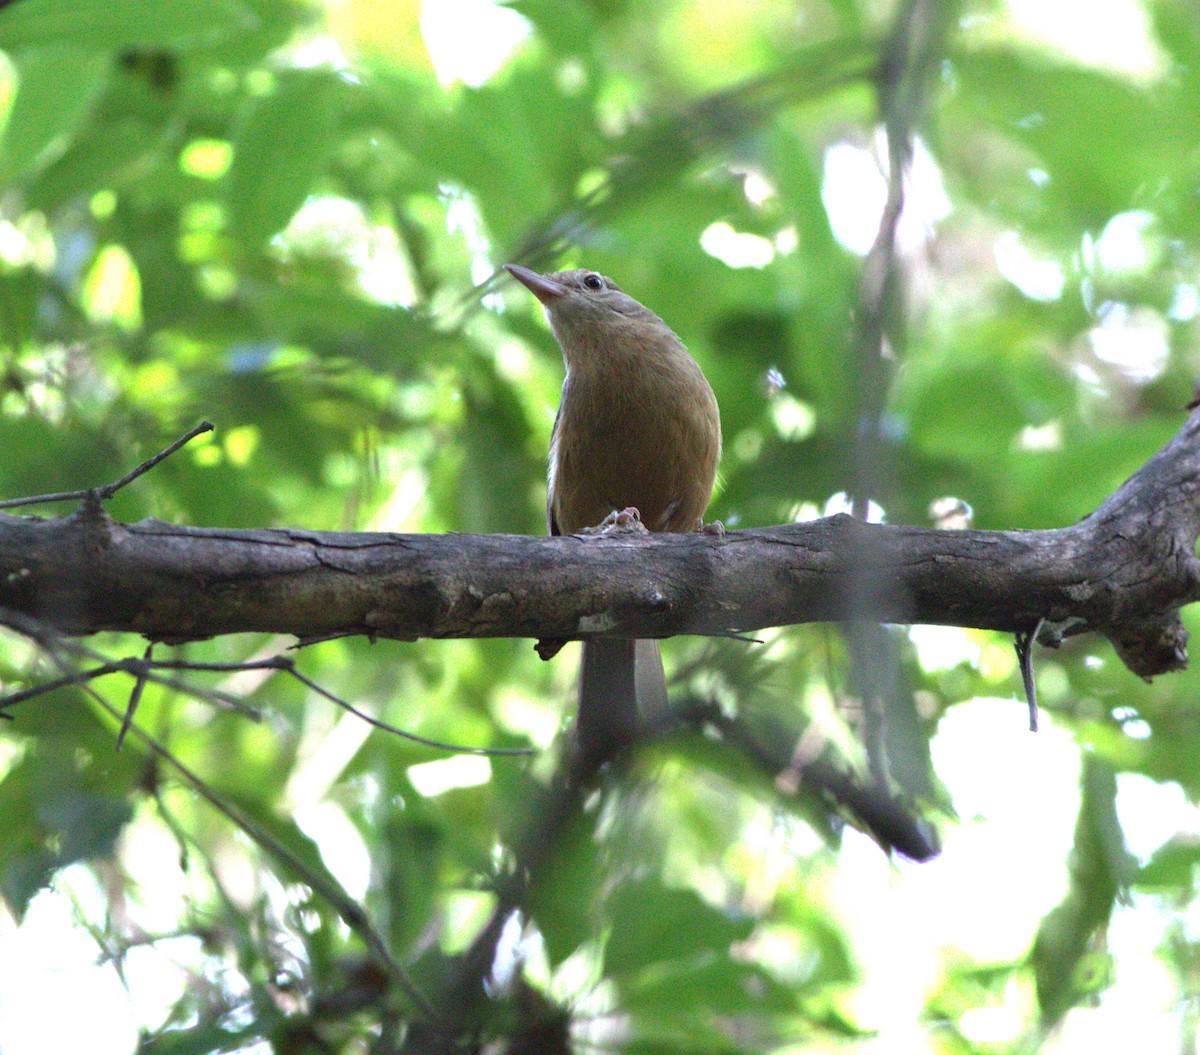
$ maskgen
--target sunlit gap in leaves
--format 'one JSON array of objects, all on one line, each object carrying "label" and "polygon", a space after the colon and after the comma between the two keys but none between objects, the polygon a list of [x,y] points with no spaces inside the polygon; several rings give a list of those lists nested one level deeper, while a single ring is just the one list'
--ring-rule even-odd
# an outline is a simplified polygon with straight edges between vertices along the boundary
[{"label": "sunlit gap in leaves", "polygon": [[491,778],[491,766],[488,758],[475,755],[458,755],[412,765],[406,771],[408,779],[419,794],[426,798],[433,798],[451,790],[479,786],[487,783]]},{"label": "sunlit gap in leaves", "polygon": [[[887,196],[887,135],[880,127],[869,147],[846,142],[835,143],[825,152],[822,197],[835,238],[848,249],[862,256],[870,250],[878,233]],[[918,138],[914,143],[912,162],[906,178],[905,204],[898,228],[899,245],[902,251],[911,251],[929,240],[937,223],[949,216],[952,208],[944,186],[939,166]]]},{"label": "sunlit gap in leaves", "polygon": [[1135,385],[1144,385],[1157,379],[1166,368],[1169,356],[1169,347],[1166,323],[1158,312],[1146,306],[1131,307],[1123,302],[1106,302],[1097,309],[1098,324],[1088,332],[1088,345],[1097,360],[1112,367],[1128,382]]},{"label": "sunlit gap in leaves", "polygon": [[7,219],[0,219],[0,261],[12,268],[32,267],[44,274],[48,274],[54,269],[57,257],[55,242],[44,214],[38,211],[31,211],[21,215],[15,222]]},{"label": "sunlit gap in leaves", "polygon": [[46,342],[38,350],[23,355],[24,374],[27,378],[20,387],[10,386],[0,393],[0,415],[7,417],[21,417],[32,413],[51,424],[59,424],[69,409],[69,401],[59,379],[70,374],[86,356],[86,351],[77,345],[66,345],[55,342]]},{"label": "sunlit gap in leaves", "polygon": [[516,49],[531,33],[530,23],[515,10],[491,0],[425,0],[421,6],[420,27],[432,64],[440,82],[444,85],[460,82],[472,87],[479,87],[501,68]]},{"label": "sunlit gap in leaves", "polygon": [[541,933],[519,911],[514,911],[506,919],[497,945],[489,978],[484,983],[489,992],[499,997],[510,991],[514,982],[521,979],[548,994],[554,1001],[573,1008],[573,1035],[578,1044],[594,1044],[598,1050],[609,1050],[620,1038],[620,1023],[611,1018],[618,1004],[614,986],[601,980],[603,963],[599,944],[594,941],[584,942],[556,966],[552,968]]},{"label": "sunlit gap in leaves", "polygon": [[701,235],[700,242],[704,252],[732,268],[742,268],[746,267],[765,268],[775,257],[776,249],[770,240],[754,234],[737,232],[731,225],[724,221],[719,221],[710,225]]},{"label": "sunlit gap in leaves", "polygon": [[[125,1055],[136,1048],[140,1022],[163,1022],[182,991],[183,979],[146,945],[141,956],[123,959],[120,974],[111,959],[101,960],[96,942],[79,926],[82,919],[103,934],[107,900],[92,869],[80,864],[61,870],[51,887],[40,892],[31,901],[20,926],[5,934],[5,955],[0,960],[0,1011],[5,1055],[30,1055],[50,1051],[86,1051],[102,1055]],[[147,959],[155,960],[157,986],[142,976],[139,966]],[[56,1013],[48,1009],[62,1006],[63,994],[69,994],[70,1014]],[[193,951],[198,952],[199,940],[193,941]]]},{"label": "sunlit gap in leaves", "polygon": [[1023,427],[1017,435],[1015,444],[1018,449],[1029,451],[1055,451],[1061,449],[1063,444],[1063,435],[1062,424],[1059,419],[1054,419],[1040,426],[1028,425]]},{"label": "sunlit gap in leaves", "polygon": [[[887,876],[854,833],[847,834],[838,893],[846,899],[844,915],[856,950],[869,950],[862,962],[870,965],[852,1005],[860,1025],[879,1030],[880,1037],[898,1041],[939,983],[936,972],[947,951],[975,962],[1017,962],[1028,953],[1024,943],[1036,924],[1063,897],[1066,872],[1063,864],[1079,806],[1078,772],[1081,747],[1051,717],[1035,737],[1024,729],[1016,696],[967,699],[942,715],[932,745],[936,769],[951,795],[958,822],[946,829],[942,857],[916,869],[901,860]],[[1176,906],[1135,890],[1105,931],[1105,953],[1121,964],[1126,983],[1105,993],[1102,1014],[1068,1016],[1052,1050],[1123,1050],[1152,1035],[1155,1046],[1167,1050],[1178,1031],[1175,982],[1160,953],[1180,926],[1195,926],[1194,918],[1182,921]],[[1128,848],[1143,864],[1169,840],[1200,836],[1200,822],[1180,787],[1124,772],[1117,775],[1117,807]],[[1014,665],[1012,653],[996,635],[952,628],[914,627],[909,632],[923,669],[936,670],[966,663],[999,688]],[[960,1020],[957,1027],[974,1043],[1012,1040],[1028,1018],[1029,982],[1014,978],[996,1005]],[[1060,667],[1047,661],[1038,668],[1038,679],[1046,698],[1065,698],[1072,691]],[[1137,738],[1144,724],[1132,709],[1115,708],[1112,715],[1124,724],[1120,735]],[[922,920],[921,939],[907,942],[896,921]],[[884,933],[891,948],[907,950],[898,957],[873,947]],[[1107,728],[1093,729],[1093,750],[1105,748]],[[942,949],[942,959],[927,962],[912,950]],[[1013,868],[1020,870],[1021,882],[1012,884]]]},{"label": "sunlit gap in leaves", "polygon": [[[850,495],[843,491],[838,491],[827,500],[821,516],[825,517],[853,513],[853,501]],[[886,513],[884,508],[872,500],[868,504],[867,523],[886,523]]]},{"label": "sunlit gap in leaves", "polygon": [[993,247],[993,257],[999,274],[1029,299],[1041,302],[1057,301],[1062,295],[1067,280],[1061,264],[1054,260],[1039,258],[1023,243],[1018,231],[1006,231],[998,236]]},{"label": "sunlit gap in leaves", "polygon": [[[491,256],[491,248],[479,207],[474,197],[465,189],[455,184],[443,183],[438,185],[441,197],[446,206],[446,225],[448,233],[461,235],[471,261],[471,280],[477,286],[487,282],[497,270],[496,265]],[[503,311],[504,301],[498,292],[489,292],[482,297],[482,304],[492,311]]]},{"label": "sunlit gap in leaves", "polygon": [[1082,286],[1085,305],[1098,321],[1087,334],[1089,350],[1102,367],[1111,367],[1130,385],[1144,385],[1156,380],[1166,368],[1170,351],[1167,319],[1156,309],[1146,304],[1131,306],[1121,301],[1107,299],[1095,304],[1097,280],[1102,285],[1118,282],[1134,282],[1160,267],[1165,250],[1156,215],[1144,210],[1131,210],[1112,216],[1095,240],[1085,233],[1081,249],[1081,262],[1085,275]]},{"label": "sunlit gap in leaves", "polygon": [[103,247],[96,256],[85,278],[81,296],[83,306],[89,320],[98,324],[111,323],[130,333],[140,328],[142,321],[141,298],[141,280],[135,263],[127,250],[118,244],[110,244]]},{"label": "sunlit gap in leaves", "polygon": [[991,18],[989,27],[999,39],[1010,36],[1042,43],[1083,64],[1140,77],[1149,77],[1161,68],[1159,51],[1154,42],[1147,8],[1135,0],[1057,0],[1049,4],[1044,0],[1006,0],[1007,19]]},{"label": "sunlit gap in leaves", "polygon": [[[1101,395],[1110,392],[1113,372],[1126,384],[1140,386],[1158,380],[1168,365],[1170,350],[1168,320],[1187,321],[1200,310],[1200,293],[1183,283],[1176,287],[1173,302],[1166,316],[1147,304],[1132,306],[1122,301],[1107,299],[1096,302],[1096,288],[1117,281],[1134,281],[1159,266],[1163,248],[1155,230],[1157,218],[1146,210],[1132,210],[1112,216],[1097,237],[1084,233],[1075,265],[1082,276],[1078,287],[1085,306],[1096,322],[1087,332],[1083,353],[1072,370],[1085,387]],[[1043,302],[1058,301],[1064,294],[1068,273],[1061,262],[1039,256],[1026,245],[1016,230],[1004,231],[995,241],[993,253],[998,273],[1031,300]]]},{"label": "sunlit gap in leaves", "polygon": [[[739,232],[728,222],[721,220],[711,224],[701,233],[700,246],[708,255],[734,269],[751,268],[761,269],[768,265],[779,255],[786,255],[796,250],[799,244],[796,226],[789,224],[781,228],[770,239],[758,234]],[[775,189],[763,174],[756,169],[734,165],[731,170],[743,179],[743,192],[749,204],[757,208],[776,195]]]},{"label": "sunlit gap in leaves", "polygon": [[[839,859],[838,881],[830,892],[862,968],[862,986],[848,998],[854,1019],[861,1028],[879,1030],[879,1050],[927,1050],[912,1046],[912,1024],[945,982],[946,962],[1014,963],[1028,955],[1028,936],[1063,895],[1068,877],[1064,861],[1071,845],[1078,801],[1079,750],[1068,732],[1051,724],[1036,736],[1029,735],[1016,699],[980,698],[950,709],[941,717],[931,746],[937,771],[952,795],[958,822],[945,827],[943,853],[925,864],[887,860],[864,835],[847,830]],[[1005,991],[1000,1006],[1011,1013],[973,1026],[981,1032],[1010,1030],[1015,1016],[1027,1022],[1030,991],[1020,980]]]},{"label": "sunlit gap in leaves", "polygon": [[[9,740],[0,740],[0,783],[4,780],[15,766],[19,763],[25,753],[25,746],[15,741]],[[0,689],[3,689],[3,683],[0,681]]]},{"label": "sunlit gap in leaves", "polygon": [[370,884],[372,867],[370,853],[362,835],[341,807],[332,801],[324,800],[308,803],[294,811],[293,818],[300,829],[318,845],[322,861],[350,897],[359,902],[366,897]]},{"label": "sunlit gap in leaves", "polygon": [[416,295],[410,262],[396,231],[389,224],[371,221],[360,203],[336,196],[324,195],[309,198],[293,217],[284,231],[272,240],[272,247],[283,262],[300,262],[306,259],[342,264],[362,294],[381,305],[409,307],[415,303]]}]

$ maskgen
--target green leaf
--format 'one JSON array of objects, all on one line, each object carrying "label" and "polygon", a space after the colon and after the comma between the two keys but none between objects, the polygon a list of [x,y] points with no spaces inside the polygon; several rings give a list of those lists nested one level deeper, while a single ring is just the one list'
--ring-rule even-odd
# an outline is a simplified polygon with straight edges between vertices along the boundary
[{"label": "green leaf", "polygon": [[114,753],[111,731],[85,706],[75,705],[78,695],[69,691],[31,702],[18,711],[13,726],[30,741],[27,751],[0,783],[0,893],[19,919],[34,896],[49,884],[57,870],[78,861],[94,860],[108,855],[132,813],[128,797],[145,761],[132,746],[119,756]]},{"label": "green leaf", "polygon": [[219,1025],[205,1022],[189,1028],[169,1030],[150,1037],[137,1048],[140,1055],[213,1055],[213,1053],[243,1050],[254,1046],[254,1042],[261,1039],[263,1023],[257,1022],[246,1028],[234,1030],[223,1028]]},{"label": "green leaf", "polygon": [[612,932],[605,950],[606,971],[617,976],[640,972],[650,965],[693,958],[726,951],[733,942],[745,939],[753,928],[753,920],[728,914],[710,905],[692,891],[667,888],[654,881],[644,880],[625,883],[610,896],[607,906]]},{"label": "green leaf", "polygon": [[1110,959],[1101,943],[1098,948],[1092,938],[1108,923],[1118,896],[1133,878],[1134,860],[1126,849],[1116,810],[1116,776],[1107,763],[1092,755],[1085,755],[1081,782],[1083,791],[1070,867],[1070,887],[1065,899],[1042,920],[1034,947],[1033,958],[1039,1003],[1045,1022],[1054,1023],[1083,998],[1112,982]]},{"label": "green leaf", "polygon": [[52,46],[25,51],[17,59],[18,89],[0,144],[0,184],[8,184],[35,175],[67,151],[84,121],[92,112],[109,76],[110,68],[106,57],[92,54],[72,46]]},{"label": "green leaf", "polygon": [[[702,1010],[723,1014],[785,1012],[796,1008],[796,993],[756,965],[737,963],[725,957],[712,962],[676,971],[655,972],[653,976],[639,982],[625,993],[625,1006],[660,1019],[677,1016],[684,1020],[697,1018]],[[687,993],[686,1001],[679,1001],[679,993]]]},{"label": "green leaf", "polygon": [[[962,88],[953,95],[945,113],[943,144],[948,150],[972,155],[955,158],[955,164],[972,182],[982,176],[974,191],[991,209],[1019,216],[1025,223],[1075,242],[1080,226],[1099,229],[1113,214],[1136,205],[1149,186],[1157,186],[1177,161],[1171,143],[1183,130],[1174,127],[1175,116],[1158,96],[1112,73],[1049,61],[1046,57],[1017,49],[991,48],[960,55],[956,60]],[[1049,176],[1042,187],[1028,177],[1030,168],[1040,168]]]},{"label": "green leaf", "polygon": [[141,47],[164,47],[212,43],[239,31],[244,32],[254,28],[256,20],[247,7],[237,0],[22,0],[7,7],[0,13],[0,48],[8,49],[58,43],[68,43],[94,51]]},{"label": "green leaf", "polygon": [[334,136],[337,100],[334,80],[321,74],[300,73],[281,78],[272,92],[252,100],[241,121],[234,140],[234,157],[226,182],[227,201],[234,230],[247,244],[258,245],[282,229],[309,195],[317,178],[323,173]]},{"label": "green leaf", "polygon": [[553,867],[544,869],[531,893],[530,907],[544,941],[550,962],[556,966],[597,933],[595,903],[597,889],[604,877],[603,865],[591,826],[584,817],[576,815],[568,819],[556,843]]},{"label": "green leaf", "polygon": [[1157,850],[1139,872],[1134,884],[1141,890],[1151,890],[1169,897],[1173,893],[1182,891],[1191,894],[1196,888],[1197,869],[1200,865],[1200,845],[1192,835],[1181,835],[1176,836]]}]

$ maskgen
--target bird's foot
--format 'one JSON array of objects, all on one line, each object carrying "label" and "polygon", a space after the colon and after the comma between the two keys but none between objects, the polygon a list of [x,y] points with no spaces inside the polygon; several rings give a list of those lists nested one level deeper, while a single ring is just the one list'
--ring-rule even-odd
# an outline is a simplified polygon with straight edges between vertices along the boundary
[{"label": "bird's foot", "polygon": [[724,537],[726,530],[722,521],[717,520],[705,525],[701,519],[698,524],[698,531],[703,534],[714,537]]},{"label": "bird's foot", "polygon": [[637,533],[648,533],[646,528],[642,522],[639,510],[632,506],[618,511],[614,510],[598,526],[581,529],[577,534],[585,536],[598,537],[607,537],[620,534]]}]

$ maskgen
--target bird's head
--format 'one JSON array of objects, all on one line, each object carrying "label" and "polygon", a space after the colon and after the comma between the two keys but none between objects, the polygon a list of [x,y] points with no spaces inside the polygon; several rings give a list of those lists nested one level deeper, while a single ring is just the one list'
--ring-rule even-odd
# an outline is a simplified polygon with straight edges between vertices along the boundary
[{"label": "bird's head", "polygon": [[610,344],[615,341],[636,339],[643,342],[656,337],[678,341],[657,315],[624,292],[610,279],[593,271],[582,269],[542,274],[518,265],[506,264],[505,269],[534,294],[545,308],[552,329],[570,364],[574,357],[599,343]]}]

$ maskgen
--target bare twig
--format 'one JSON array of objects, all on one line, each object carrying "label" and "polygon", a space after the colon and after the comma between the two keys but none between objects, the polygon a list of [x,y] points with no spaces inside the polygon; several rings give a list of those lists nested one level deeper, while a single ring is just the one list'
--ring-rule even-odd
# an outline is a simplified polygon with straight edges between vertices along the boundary
[{"label": "bare twig", "polygon": [[[536,753],[532,748],[496,748],[459,745],[414,734],[368,714],[300,672],[291,656],[281,655],[243,662],[215,663],[175,660],[152,660],[152,643],[140,660],[132,657],[102,663],[98,666],[0,697],[0,714],[15,705],[64,687],[84,684],[113,673],[124,673],[133,677],[135,682],[117,743],[119,750],[146,683],[150,682],[245,712],[257,719],[260,715],[235,698],[217,690],[207,689],[156,673],[164,670],[213,673],[237,673],[254,670],[275,670],[289,675],[310,689],[378,729],[428,747],[450,752],[483,756],[512,757],[530,756]],[[103,658],[92,650],[40,626],[35,634],[32,620],[16,613],[9,614],[0,609],[0,622],[6,621],[47,649],[51,647],[92,659]]]},{"label": "bare twig", "polygon": [[[375,960],[423,1016],[437,1020],[435,1010],[403,965],[394,957],[381,934],[377,932],[362,906],[347,895],[331,876],[313,869],[267,829],[234,803],[226,799],[181,761],[164,745],[136,724],[129,722],[126,728],[156,757],[168,763],[200,796],[242,830],[267,853],[296,875],[318,895],[329,903],[352,931],[359,935]],[[79,686],[93,701],[121,725],[125,725],[125,715],[85,681]],[[68,676],[72,675],[62,657],[42,640],[37,641],[49,658]]]},{"label": "bare twig", "polygon": [[1028,706],[1030,732],[1037,732],[1038,726],[1039,712],[1032,657],[1033,648],[1045,620],[1040,617],[1031,631],[1018,631],[1015,635],[1015,649],[1017,654]]},{"label": "bare twig", "polygon": [[154,646],[151,642],[146,647],[143,659],[143,668],[136,674],[134,684],[115,743],[115,750],[120,751],[131,724],[141,698],[146,683],[149,666]]},{"label": "bare twig", "polygon": [[9,694],[0,698],[0,713],[7,718],[13,717],[7,713],[7,709],[62,688],[87,682],[119,670],[119,666],[115,664],[103,664],[102,666],[78,671],[68,675],[32,686]]},{"label": "bare twig", "polygon": [[491,748],[457,745],[428,738],[406,731],[374,717],[357,708],[299,672],[289,656],[274,657],[278,662],[278,669],[284,670],[313,691],[341,707],[374,727],[428,747],[459,753],[486,756],[529,756],[535,753],[531,748]]},{"label": "bare twig", "polygon": [[[484,756],[530,756],[536,752],[531,748],[494,748],[460,745],[424,737],[402,729],[372,716],[328,690],[298,670],[292,656],[278,655],[258,660],[236,663],[208,663],[189,661],[156,661],[147,665],[148,669],[172,669],[199,672],[219,672],[238,673],[253,670],[276,670],[291,676],[318,694],[341,707],[372,726],[422,745],[451,752]],[[136,665],[137,661],[125,660],[120,670]]]},{"label": "bare twig", "polygon": [[[914,131],[926,107],[928,72],[944,37],[943,15],[937,9],[938,0],[909,0],[899,10],[884,46],[878,69],[877,90],[887,149],[887,194],[874,243],[864,259],[859,282],[855,343],[857,362],[857,407],[850,492],[853,516],[867,521],[872,497],[884,501],[887,490],[887,447],[882,434],[888,390],[896,359],[902,354],[906,337],[903,299],[904,273],[898,254],[898,231],[905,204],[906,183],[914,149]],[[863,739],[877,785],[884,790],[892,767],[887,756],[888,723],[897,686],[896,658],[888,640],[864,620],[856,619],[844,627],[861,691],[863,710]],[[854,603],[866,610],[865,600],[879,588],[868,553],[863,553],[850,582]]]},{"label": "bare twig", "polygon": [[209,421],[203,421],[169,446],[145,461],[115,482],[100,487],[68,492],[62,492],[0,501],[0,509],[71,500],[83,500],[92,495],[101,500],[108,500],[120,489],[150,470],[197,436],[213,430],[214,426]]},{"label": "bare twig", "polygon": [[[124,673],[211,703],[223,709],[237,712],[258,722],[262,714],[239,699],[219,690],[202,687],[155,673],[158,668],[173,669],[180,665],[165,661],[154,661],[148,664],[144,659],[128,658],[111,660],[97,651],[58,633],[55,629],[36,619],[10,610],[0,609],[0,625],[6,625],[34,641],[45,651],[53,650],[59,655],[68,654],[77,659],[86,659],[100,664],[95,666],[0,697],[0,714],[8,718],[7,709],[70,685],[81,685],[115,673]],[[231,669],[243,669],[235,665],[224,665]]]}]

